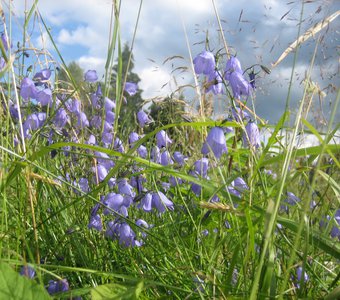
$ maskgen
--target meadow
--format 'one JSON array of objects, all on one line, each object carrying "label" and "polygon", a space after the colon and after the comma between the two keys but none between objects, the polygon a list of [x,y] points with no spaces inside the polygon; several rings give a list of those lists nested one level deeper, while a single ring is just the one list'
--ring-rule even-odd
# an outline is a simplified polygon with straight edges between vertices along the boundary
[{"label": "meadow", "polygon": [[[133,37],[128,58],[124,53],[120,35],[119,14],[120,0],[113,0],[113,13],[110,25],[111,34],[103,78],[98,77],[100,70],[85,70],[80,81],[74,77],[38,9],[39,1],[27,9],[22,27],[23,39],[19,44],[11,40],[11,16],[3,13],[2,20],[0,71],[1,98],[0,115],[1,127],[0,142],[0,299],[289,299],[340,299],[340,257],[340,158],[338,113],[340,97],[338,86],[333,96],[331,113],[321,129],[308,116],[310,103],[318,101],[316,87],[311,78],[315,57],[311,56],[309,69],[305,73],[303,95],[294,114],[290,110],[290,92],[292,77],[287,85],[286,109],[276,124],[270,124],[255,112],[254,101],[259,77],[271,75],[271,70],[289,55],[295,57],[292,73],[302,44],[312,39],[316,50],[320,40],[316,38],[340,13],[336,12],[299,35],[272,66],[243,66],[237,55],[237,45],[229,46],[223,32],[218,10],[215,15],[222,43],[219,50],[211,50],[207,40],[199,53],[193,53],[189,68],[194,79],[191,89],[200,106],[190,109],[183,96],[172,95],[153,106],[138,103],[133,107],[128,106],[138,91],[138,84],[128,80],[128,72],[132,59]],[[53,58],[25,43],[33,21],[44,28],[56,54]],[[213,100],[216,96],[222,97],[227,107],[222,118],[215,118]],[[314,136],[318,141],[318,145],[297,147],[295,141],[303,134]]]}]

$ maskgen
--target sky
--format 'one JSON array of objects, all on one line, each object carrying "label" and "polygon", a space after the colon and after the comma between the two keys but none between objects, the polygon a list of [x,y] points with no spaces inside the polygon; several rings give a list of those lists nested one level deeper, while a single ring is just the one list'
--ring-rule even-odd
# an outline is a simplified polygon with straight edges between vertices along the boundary
[{"label": "sky", "polygon": [[[212,0],[143,0],[133,48],[135,71],[141,79],[140,87],[143,91],[143,98],[164,97],[174,92],[181,86],[194,83],[194,77],[191,66],[192,58],[205,49],[204,41],[208,35],[210,51],[216,52],[223,47]],[[283,113],[288,92],[288,85],[292,70],[294,53],[289,54],[277,67],[271,68],[271,64],[276,60],[297,37],[302,6],[301,0],[240,0],[236,1],[214,0],[221,22],[226,41],[232,53],[237,55],[244,69],[256,64],[263,64],[272,69],[271,74],[258,73],[256,96],[254,103],[255,112],[270,123],[275,123]],[[66,62],[77,61],[84,70],[96,69],[99,74],[103,74],[107,53],[111,12],[111,0],[39,0],[37,8],[49,28],[56,44]],[[339,40],[340,16],[326,28],[302,45],[298,53],[291,91],[291,108],[293,115],[301,98],[304,86],[303,80],[309,68],[315,50],[316,56],[311,78],[324,93],[320,99],[316,96],[310,109],[312,118],[321,124],[330,115],[339,83]],[[340,9],[340,3],[335,0],[304,1],[301,29],[302,33],[318,22]],[[131,45],[140,4],[140,0],[124,0],[121,5],[120,18],[121,40]],[[28,28],[27,40],[34,47],[48,50],[53,53],[53,46],[38,19],[33,19]],[[34,0],[12,0],[11,5],[12,17],[17,26],[12,35],[12,39],[21,39],[22,25],[26,1],[28,11]],[[215,98],[215,116],[222,116],[226,113],[226,95]],[[191,91],[185,93],[187,102],[196,105],[197,96]],[[8,11],[8,1],[2,1],[4,9]],[[42,66],[49,63],[41,59]],[[258,65],[254,71],[261,71]],[[173,55],[178,58],[169,60]],[[321,37],[320,43],[315,41]],[[340,119],[340,111],[336,116]]]}]

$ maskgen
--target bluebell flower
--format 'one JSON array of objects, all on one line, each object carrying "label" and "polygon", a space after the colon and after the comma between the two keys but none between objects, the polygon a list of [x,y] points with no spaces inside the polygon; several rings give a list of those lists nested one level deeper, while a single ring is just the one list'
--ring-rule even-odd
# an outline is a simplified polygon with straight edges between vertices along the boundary
[{"label": "bluebell flower", "polygon": [[106,111],[111,111],[116,108],[116,105],[114,101],[106,97],[105,96],[104,103],[105,111],[108,112]]},{"label": "bluebell flower", "polygon": [[156,192],[152,193],[152,207],[158,210],[159,213],[163,213],[167,210],[165,209],[172,210],[174,209],[173,202],[166,197],[161,191]]},{"label": "bluebell flower", "polygon": [[140,145],[137,149],[137,152],[140,157],[145,159],[146,158],[147,158],[148,153],[147,149],[144,145]]},{"label": "bluebell flower", "polygon": [[88,70],[84,75],[84,80],[88,82],[94,82],[98,80],[97,72],[94,70]]},{"label": "bluebell flower", "polygon": [[296,287],[299,288],[300,288],[300,282],[303,281],[305,283],[309,281],[309,277],[307,273],[305,272],[307,271],[302,272],[302,268],[303,267],[299,266],[296,271],[297,277],[297,282],[295,284]]},{"label": "bluebell flower", "polygon": [[256,73],[255,75],[254,71],[252,71],[248,74],[249,76],[249,82],[253,90],[254,89],[255,91],[256,87],[255,83],[255,79]]},{"label": "bluebell flower", "polygon": [[245,120],[250,120],[250,116],[249,116],[248,112],[247,112],[243,110],[238,107],[237,106],[235,111],[235,109],[232,109],[232,115],[235,121],[241,123]]},{"label": "bluebell flower", "polygon": [[56,113],[53,121],[57,128],[61,129],[62,128],[66,125],[69,120],[69,117],[65,109],[63,108],[59,108]]},{"label": "bluebell flower", "polygon": [[124,178],[118,181],[118,189],[120,194],[128,195],[132,197],[135,197],[136,193],[134,191],[132,186],[128,183],[127,179]]},{"label": "bluebell flower", "polygon": [[114,150],[121,153],[124,153],[124,146],[122,141],[117,137],[116,139],[115,137],[114,146]]},{"label": "bluebell flower", "polygon": [[101,216],[98,214],[96,214],[92,215],[91,213],[90,220],[88,226],[89,229],[93,228],[94,229],[98,231],[102,231],[103,230],[103,226]]},{"label": "bluebell flower", "polygon": [[203,145],[201,152],[205,155],[212,151],[217,159],[221,158],[222,154],[226,153],[227,154],[228,152],[226,144],[226,141],[223,129],[220,127],[213,127],[209,132],[209,133],[204,144]]},{"label": "bluebell flower", "polygon": [[100,182],[104,180],[108,174],[108,173],[107,169],[103,166],[104,165],[98,164],[96,168],[94,168],[94,172],[95,170],[97,177],[98,175],[98,181]]},{"label": "bluebell flower", "polygon": [[118,194],[112,192],[107,195],[106,196],[103,203],[106,207],[104,210],[104,215],[113,214],[114,214],[113,211],[117,212],[117,213],[121,214],[126,217],[128,216],[127,208],[124,204],[124,198],[122,195]]},{"label": "bluebell flower", "polygon": [[245,127],[245,131],[243,133],[243,143],[244,147],[250,146],[256,149],[258,149],[260,146],[260,135],[258,127],[255,122],[250,121]]},{"label": "bluebell flower", "polygon": [[27,265],[23,265],[21,268],[20,273],[20,275],[24,276],[28,278],[32,279],[34,278],[36,273],[35,270],[31,267]]},{"label": "bluebell flower", "polygon": [[129,136],[129,144],[131,148],[133,147],[135,142],[137,142],[140,138],[140,136],[135,132],[131,132]]},{"label": "bluebell flower", "polygon": [[242,74],[237,72],[232,72],[230,75],[229,82],[232,89],[233,94],[234,98],[239,99],[242,97],[240,96],[249,96],[251,89],[251,87],[248,81],[244,78]]},{"label": "bluebell flower", "polygon": [[115,164],[113,160],[105,153],[97,151],[94,152],[94,153],[99,164],[103,166],[108,170],[109,170],[115,166]]},{"label": "bluebell flower", "polygon": [[209,74],[208,81],[209,83],[206,92],[208,92],[212,91],[215,95],[224,93],[223,92],[223,80],[219,72],[217,71],[213,71],[213,72]]},{"label": "bluebell flower", "polygon": [[37,94],[37,89],[34,83],[30,78],[26,77],[21,81],[20,91],[20,95],[23,99],[27,101],[30,97],[31,98],[35,99]]},{"label": "bluebell flower", "polygon": [[47,289],[48,293],[51,295],[62,292],[65,292],[69,290],[69,285],[67,280],[65,279],[61,279],[63,280],[53,281],[55,280],[50,280]]},{"label": "bluebell flower", "polygon": [[209,165],[209,160],[207,158],[203,158],[199,160],[197,160],[194,164],[194,168],[195,174],[196,174],[204,178],[207,178],[207,173]]},{"label": "bluebell flower", "polygon": [[8,38],[7,37],[5,33],[3,33],[5,32],[1,33],[1,40],[3,44],[5,51],[7,51],[9,47],[12,47],[12,44],[9,44]]},{"label": "bluebell flower", "polygon": [[130,82],[126,82],[125,84],[125,88],[124,88],[127,93],[131,96],[135,95],[137,93],[138,89],[138,85],[136,83]]},{"label": "bluebell flower", "polygon": [[151,212],[152,210],[152,194],[150,193],[146,193],[143,198],[142,198],[138,207],[139,208],[143,209],[146,212]]},{"label": "bluebell flower", "polygon": [[181,152],[177,151],[176,150],[173,154],[174,159],[180,166],[184,166],[186,160],[188,160],[188,157],[184,156]]},{"label": "bluebell flower", "polygon": [[300,202],[301,200],[291,192],[287,192],[287,198],[282,202],[285,203],[280,205],[280,210],[288,214],[289,212],[289,208],[290,206],[294,206]]},{"label": "bluebell flower", "polygon": [[172,140],[168,137],[167,133],[163,130],[162,130],[158,132],[157,131],[156,137],[157,141],[157,145],[159,148],[164,147],[168,147],[166,146],[172,143]]},{"label": "bluebell flower", "polygon": [[243,192],[249,189],[248,185],[246,183],[241,177],[237,177],[234,181],[232,181],[230,186],[227,188],[230,194],[231,194],[239,198],[241,198]]},{"label": "bluebell flower", "polygon": [[195,72],[197,74],[202,74],[209,75],[214,72],[215,68],[215,59],[214,54],[208,51],[204,51],[197,55],[193,60]]},{"label": "bluebell flower", "polygon": [[44,69],[38,72],[34,75],[33,80],[42,81],[46,81],[50,78],[51,74],[51,70],[47,68]]},{"label": "bluebell flower", "polygon": [[174,163],[171,157],[169,152],[166,150],[162,152],[161,155],[160,159],[160,163],[164,166],[172,165]]},{"label": "bluebell flower", "polygon": [[85,113],[84,112],[80,112],[77,116],[77,127],[82,128],[87,127],[89,126],[89,122]]},{"label": "bluebell flower", "polygon": [[160,150],[158,146],[154,146],[151,150],[151,155],[150,153],[151,160],[155,163],[160,163]]},{"label": "bluebell flower", "polygon": [[96,137],[92,134],[91,134],[88,139],[86,143],[86,144],[91,145],[96,145]]},{"label": "bluebell flower", "polygon": [[115,119],[115,113],[111,111],[107,111],[105,115],[105,121],[109,123],[109,124],[113,124]]},{"label": "bluebell flower", "polygon": [[236,72],[242,75],[243,73],[240,61],[235,57],[233,56],[227,61],[225,71],[224,77],[225,75],[225,79],[229,81],[232,73]]},{"label": "bluebell flower", "polygon": [[137,119],[140,126],[142,128],[146,125],[151,123],[152,121],[146,113],[142,110],[141,110],[139,111],[138,111],[137,115]]},{"label": "bluebell flower", "polygon": [[24,136],[26,137],[30,137],[30,131],[32,131],[36,130],[41,127],[42,127],[46,119],[46,113],[41,112],[39,113],[34,113],[28,116],[25,121],[23,125]]},{"label": "bluebell flower", "polygon": [[52,93],[51,89],[47,88],[42,90],[38,92],[37,91],[36,98],[37,102],[38,102],[43,106],[51,105],[52,103]]}]

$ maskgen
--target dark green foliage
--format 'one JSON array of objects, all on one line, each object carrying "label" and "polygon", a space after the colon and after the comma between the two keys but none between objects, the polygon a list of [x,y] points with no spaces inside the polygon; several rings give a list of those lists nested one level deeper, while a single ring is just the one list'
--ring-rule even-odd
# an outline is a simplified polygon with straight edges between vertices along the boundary
[{"label": "dark green foliage", "polygon": [[[139,89],[135,95],[131,96],[124,92],[124,96],[126,101],[123,100],[122,105],[120,110],[119,123],[119,128],[121,133],[128,133],[133,130],[136,124],[136,114],[143,104],[142,94],[143,90]],[[141,80],[138,74],[133,72],[134,66],[134,59],[129,47],[128,44],[125,44],[123,49],[121,58],[122,60],[122,81],[126,78],[126,82],[131,82],[139,84]],[[111,81],[112,91],[110,98],[117,101],[116,96],[116,84],[118,68],[118,62],[113,68]]]}]

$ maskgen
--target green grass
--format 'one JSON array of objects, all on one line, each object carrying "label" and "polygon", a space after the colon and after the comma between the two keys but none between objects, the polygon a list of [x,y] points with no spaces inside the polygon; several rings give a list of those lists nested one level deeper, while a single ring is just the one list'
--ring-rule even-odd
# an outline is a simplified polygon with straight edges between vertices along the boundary
[{"label": "green grass", "polygon": [[[331,143],[339,128],[335,119],[340,97],[338,91],[326,129],[318,130],[303,115],[303,108],[309,94],[307,86],[294,121],[289,111],[291,81],[287,88],[287,108],[276,125],[260,124],[261,133],[270,128],[271,135],[267,144],[256,150],[243,146],[241,137],[246,124],[233,121],[215,121],[206,116],[193,116],[190,122],[178,122],[178,115],[168,115],[177,122],[163,125],[159,122],[143,130],[145,135],[129,149],[127,136],[120,136],[117,117],[112,130],[124,143],[126,152],[120,153],[108,147],[88,145],[86,141],[90,133],[100,138],[102,129],[88,128],[78,130],[74,114],[66,128],[71,137],[65,138],[59,130],[55,132],[52,145],[47,140],[57,108],[55,103],[47,109],[33,104],[25,105],[16,88],[26,74],[27,65],[32,63],[34,72],[46,67],[38,56],[28,59],[23,54],[25,43],[14,53],[7,52],[0,42],[2,52],[7,58],[8,65],[1,73],[1,100],[2,104],[0,144],[0,250],[1,268],[6,276],[0,277],[0,298],[41,299],[49,298],[44,290],[50,280],[67,279],[71,290],[53,297],[67,298],[81,296],[85,299],[245,299],[334,299],[338,298],[340,248],[338,238],[331,238],[330,233],[337,224],[333,216],[339,208],[340,183],[340,147]],[[155,209],[148,213],[138,207],[141,196],[128,208],[128,218],[112,210],[112,214],[103,215],[103,204],[99,211],[105,228],[101,232],[88,228],[91,209],[109,192],[118,192],[117,187],[111,188],[107,184],[111,177],[128,179],[139,174],[145,178],[144,188],[149,191],[163,191],[174,204],[174,210],[159,214]],[[209,153],[209,178],[201,178],[190,173],[196,160],[202,158],[201,147],[209,129],[216,126],[232,127],[235,133],[227,135],[228,154],[218,160]],[[161,129],[172,133],[174,142],[169,147],[170,154],[179,149],[190,157],[183,166],[178,165],[164,166],[137,155],[137,148],[143,144],[150,151],[155,144],[155,136]],[[112,35],[109,42],[103,93],[109,96],[110,71],[115,60],[122,66],[119,16],[120,1],[115,1],[110,26]],[[125,247],[105,236],[106,222],[119,217],[134,230],[138,239],[147,234],[142,247]],[[35,111],[45,111],[48,116],[45,125],[33,132],[31,139],[22,139],[23,131],[22,122],[11,117],[9,111],[10,99],[21,107],[22,118]],[[321,145],[297,149],[285,139],[288,132],[293,135],[292,141],[302,131],[311,133],[318,138]],[[93,170],[99,163],[95,151],[107,154],[114,163],[106,179],[99,183]],[[27,12],[23,26],[24,37],[34,17],[47,30],[48,26],[36,9],[40,4],[36,1]],[[116,117],[123,103],[124,70],[119,66],[116,90]],[[95,84],[77,83],[70,77],[69,97],[76,97],[80,90],[95,92]],[[249,185],[240,198],[229,192],[227,188],[239,176]],[[15,275],[27,263],[38,272],[33,280]],[[282,207],[288,192],[292,192],[302,200],[295,205],[289,205],[286,213]],[[82,178],[89,179],[90,192],[83,192],[75,182]],[[49,31],[47,31],[57,54],[56,58],[67,71],[67,66]],[[170,175],[184,182],[165,190],[162,184],[169,181]],[[14,294],[16,286],[7,285],[6,278],[33,294]],[[308,280],[298,282],[296,270],[300,266],[308,275]],[[192,182],[201,185],[202,191],[198,197],[191,189]],[[136,219],[142,219],[151,225],[148,230],[135,224]],[[60,92],[57,82],[53,82],[53,100]],[[314,67],[312,58],[307,75],[308,80]],[[233,99],[224,96],[233,108],[236,104]],[[140,131],[136,124],[131,124],[130,131]],[[218,203],[209,202],[216,195],[221,199]],[[65,147],[69,147],[69,156],[64,155]],[[188,148],[188,140],[197,147]],[[71,140],[76,132],[79,141]],[[68,98],[60,103],[65,108]],[[299,60],[296,50],[294,64]],[[268,169],[277,175],[270,176]],[[103,107],[100,112],[103,117],[105,112]],[[224,46],[230,52],[224,38]]]}]

